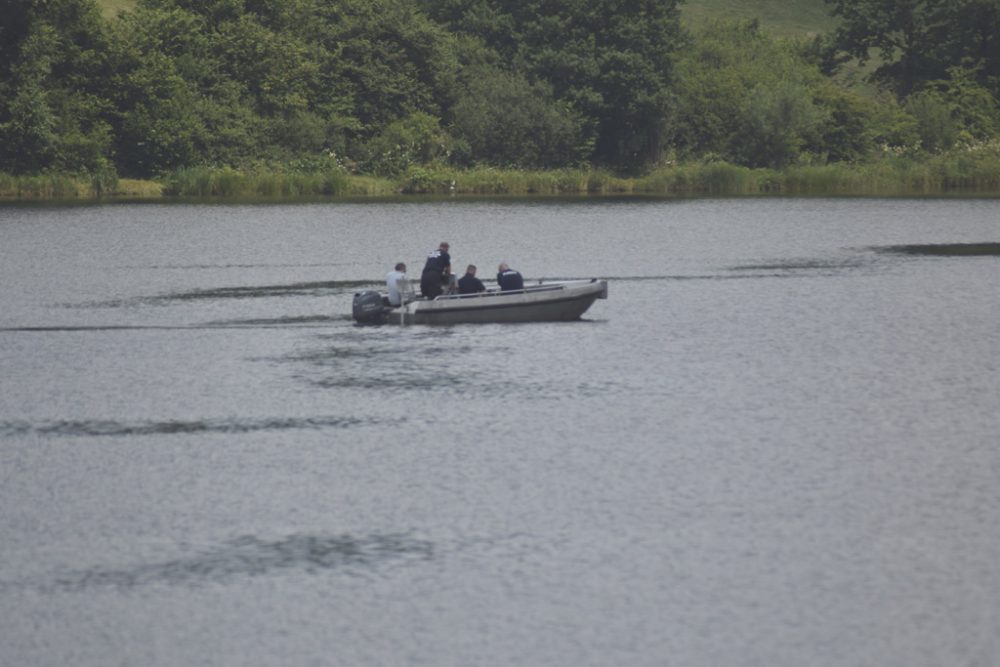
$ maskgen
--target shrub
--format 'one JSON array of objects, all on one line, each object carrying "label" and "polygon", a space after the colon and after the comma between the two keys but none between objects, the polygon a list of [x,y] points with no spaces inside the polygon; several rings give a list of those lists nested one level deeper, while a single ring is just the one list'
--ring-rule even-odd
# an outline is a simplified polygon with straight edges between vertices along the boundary
[{"label": "shrub", "polygon": [[361,165],[361,170],[378,176],[397,176],[402,174],[413,165],[426,164],[440,158],[447,158],[450,148],[450,138],[440,127],[438,119],[423,112],[416,112],[401,120],[392,123],[381,133],[370,141],[365,148],[367,156]]}]

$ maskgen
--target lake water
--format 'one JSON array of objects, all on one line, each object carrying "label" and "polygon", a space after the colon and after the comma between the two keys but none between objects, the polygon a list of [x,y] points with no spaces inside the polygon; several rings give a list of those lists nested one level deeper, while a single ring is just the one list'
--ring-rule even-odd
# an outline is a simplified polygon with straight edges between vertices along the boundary
[{"label": "lake water", "polygon": [[[761,199],[469,200],[243,205],[0,206],[0,666],[376,665],[993,666],[1000,656],[1000,256],[934,255],[942,244],[1000,243],[1000,200]],[[442,239],[450,242],[456,268],[475,262],[486,277],[505,259],[529,279],[607,277],[610,292],[577,323],[358,328],[350,319],[352,294],[405,260],[413,274]]]}]

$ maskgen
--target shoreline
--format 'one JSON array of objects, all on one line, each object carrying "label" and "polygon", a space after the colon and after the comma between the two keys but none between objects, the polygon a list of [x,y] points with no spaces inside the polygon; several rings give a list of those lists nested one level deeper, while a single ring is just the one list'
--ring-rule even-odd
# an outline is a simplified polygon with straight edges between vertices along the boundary
[{"label": "shoreline", "polygon": [[441,166],[413,166],[395,179],[354,175],[343,172],[286,172],[275,170],[238,170],[230,168],[183,168],[158,179],[101,179],[69,174],[26,176],[0,175],[0,203],[35,201],[177,201],[190,199],[283,201],[299,199],[322,200],[439,196],[629,196],[678,197],[728,196],[961,197],[1000,197],[1000,153],[982,155],[941,155],[922,160],[890,159],[870,163],[791,167],[780,170],[747,168],[721,162],[668,165],[641,176],[623,177],[598,169],[570,169],[542,171],[485,168],[457,169]]}]

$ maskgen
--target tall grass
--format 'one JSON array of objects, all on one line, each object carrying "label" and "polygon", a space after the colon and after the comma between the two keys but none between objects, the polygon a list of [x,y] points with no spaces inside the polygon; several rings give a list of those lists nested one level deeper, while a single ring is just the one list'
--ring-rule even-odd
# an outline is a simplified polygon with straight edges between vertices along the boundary
[{"label": "tall grass", "polygon": [[82,175],[75,174],[49,173],[38,175],[12,175],[0,172],[0,198],[13,199],[61,199],[115,197],[158,197],[162,195],[159,185],[153,182],[130,179],[119,179],[113,170],[101,170],[95,173]]},{"label": "tall grass", "polygon": [[163,192],[165,196],[243,198],[288,198],[302,196],[341,196],[353,194],[375,194],[368,191],[376,188],[367,183],[360,188],[365,192],[357,193],[351,177],[341,171],[333,170],[321,172],[285,172],[257,171],[245,172],[226,167],[216,169],[205,167],[191,167],[174,170],[163,179]]},{"label": "tall grass", "polygon": [[722,162],[712,162],[673,166],[660,169],[640,179],[638,189],[643,192],[658,194],[699,195],[709,194],[716,195],[748,195],[769,192],[774,189],[774,171],[759,169],[755,170]]},{"label": "tall grass", "polygon": [[958,149],[945,154],[918,157],[890,156],[861,164],[839,163],[815,166],[794,166],[781,170],[751,169],[720,162],[663,167],[640,179],[635,191],[667,195],[752,195],[771,194],[794,195],[907,196],[958,194],[1000,196],[1000,145],[984,145]]},{"label": "tall grass", "polygon": [[912,155],[888,153],[868,163],[795,166],[780,170],[747,168],[718,161],[665,166],[641,177],[625,178],[600,169],[567,169],[539,171],[488,168],[458,169],[440,165],[413,166],[396,179],[351,175],[339,169],[308,171],[242,171],[230,168],[191,167],[175,170],[157,182],[118,178],[112,174],[12,176],[0,172],[0,198],[44,199],[114,197],[169,197],[271,199],[276,198],[378,196],[432,194],[480,195],[643,194],[666,196],[697,196],[818,195],[869,196],[977,195],[1000,196],[1000,141],[957,149],[940,155]]},{"label": "tall grass", "polygon": [[412,167],[400,178],[398,191],[405,194],[570,194],[594,194],[625,193],[634,191],[635,184],[634,180],[617,177],[603,170],[581,169],[565,169],[541,171],[527,171],[486,167],[480,167],[464,170],[438,166],[434,167]]},{"label": "tall grass", "polygon": [[10,198],[49,199],[72,198],[89,195],[90,184],[71,175],[57,174],[52,174],[21,176],[13,176],[6,174],[0,174],[0,196]]},{"label": "tall grass", "polygon": [[137,179],[119,179],[117,185],[110,195],[115,197],[130,198],[161,198],[163,195],[163,188],[160,183],[153,181]]}]

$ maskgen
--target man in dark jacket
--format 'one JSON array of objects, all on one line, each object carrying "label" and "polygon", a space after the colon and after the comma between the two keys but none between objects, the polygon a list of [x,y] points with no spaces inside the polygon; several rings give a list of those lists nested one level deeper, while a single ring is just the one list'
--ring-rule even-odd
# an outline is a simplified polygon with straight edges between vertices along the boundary
[{"label": "man in dark jacket", "polygon": [[499,264],[499,270],[497,276],[497,283],[502,291],[520,290],[524,288],[523,279],[519,272],[510,268],[506,262]]},{"label": "man in dark jacket", "polygon": [[485,285],[476,276],[477,269],[475,265],[470,264],[465,275],[458,281],[458,290],[459,294],[470,294],[486,291]]},{"label": "man in dark jacket", "polygon": [[447,242],[442,242],[438,249],[429,254],[421,275],[421,292],[424,297],[432,299],[443,293],[443,284],[447,284],[451,271],[450,256],[448,251],[450,246]]}]

